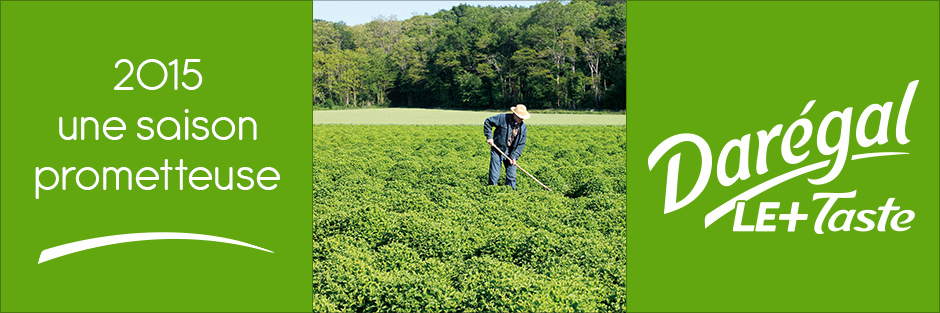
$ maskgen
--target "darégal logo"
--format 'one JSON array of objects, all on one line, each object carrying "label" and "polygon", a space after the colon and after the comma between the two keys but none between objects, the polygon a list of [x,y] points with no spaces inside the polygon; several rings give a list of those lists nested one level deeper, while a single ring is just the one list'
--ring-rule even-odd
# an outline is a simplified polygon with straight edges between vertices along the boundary
[{"label": "dar\u00e9gal logo", "polygon": [[[732,232],[776,232],[776,226],[765,223],[772,220],[787,221],[787,232],[794,232],[798,221],[815,221],[813,230],[820,235],[827,231],[906,231],[915,216],[914,212],[894,205],[895,198],[890,197],[876,210],[840,210],[830,213],[839,199],[854,198],[857,190],[845,192],[818,192],[813,194],[813,200],[824,200],[819,214],[813,219],[800,211],[800,202],[791,202],[789,213],[776,215],[767,213],[769,209],[780,209],[780,202],[762,202],[757,205],[759,211],[755,223],[743,221],[744,207],[754,207],[748,200],[784,182],[809,174],[808,182],[814,185],[825,185],[837,178],[850,161],[876,157],[906,155],[905,151],[860,153],[849,149],[853,132],[858,145],[865,148],[888,143],[891,139],[889,133],[893,131],[893,139],[901,145],[910,143],[905,130],[908,114],[919,81],[912,81],[908,85],[902,101],[895,114],[893,102],[870,105],[863,110],[853,128],[852,107],[830,112],[817,124],[805,117],[797,119],[784,130],[784,124],[779,124],[756,133],[757,157],[753,169],[755,175],[760,176],[769,172],[767,164],[767,151],[778,146],[785,163],[802,166],[768,179],[719,205],[705,216],[705,228],[732,211],[736,211]],[[681,153],[676,153],[669,158],[666,176],[664,215],[689,205],[703,193],[712,173],[713,159],[709,145],[702,137],[691,133],[676,134],[662,142],[649,154],[648,165],[651,172],[661,158],[674,147],[683,143],[693,143],[700,151],[702,161],[698,176],[690,192],[680,199],[677,191]],[[752,140],[750,133],[740,138],[728,141],[721,150],[715,163],[716,176],[721,186],[730,186],[737,182],[751,178],[751,164],[749,156]],[[802,164],[810,154],[811,150],[797,151],[805,145],[810,148],[810,139],[815,135],[815,151],[831,159],[809,164]],[[878,123],[877,131],[871,138],[865,130],[868,123]],[[728,157],[733,150],[738,150],[740,156],[736,165]],[[807,103],[800,116],[804,116],[811,110],[816,100]],[[839,136],[835,143],[827,139],[829,132],[838,132]],[[892,116],[897,116],[895,129],[888,129]],[[830,168],[825,174],[818,170]],[[728,176],[728,170],[734,171],[733,175]]]}]

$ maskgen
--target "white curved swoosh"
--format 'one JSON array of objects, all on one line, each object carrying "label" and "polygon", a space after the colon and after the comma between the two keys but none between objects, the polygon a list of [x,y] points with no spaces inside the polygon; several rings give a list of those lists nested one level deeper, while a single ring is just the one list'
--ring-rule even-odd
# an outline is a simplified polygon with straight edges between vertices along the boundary
[{"label": "white curved swoosh", "polygon": [[875,153],[857,154],[852,156],[851,159],[852,160],[862,159],[866,158],[875,157],[885,156],[898,155],[904,155],[909,153],[903,152],[882,152],[880,153]]},{"label": "white curved swoosh", "polygon": [[40,255],[38,263],[42,263],[55,258],[82,251],[95,248],[122,243],[140,241],[152,240],[175,239],[211,241],[232,244],[251,248],[273,253],[272,251],[243,242],[227,238],[208,235],[188,233],[162,232],[151,232],[147,233],[137,233],[116,235],[87,239],[66,244],[43,250]]},{"label": "white curved swoosh", "polygon": [[[801,175],[827,166],[831,162],[827,160],[808,165],[791,171],[768,180],[734,197],[707,214],[705,218],[705,229],[713,223],[734,209],[737,202],[750,200],[753,197],[779,184]],[[857,154],[852,156],[851,160],[863,159],[874,157],[898,155],[904,155],[909,153],[903,152],[882,152],[876,153]]]}]

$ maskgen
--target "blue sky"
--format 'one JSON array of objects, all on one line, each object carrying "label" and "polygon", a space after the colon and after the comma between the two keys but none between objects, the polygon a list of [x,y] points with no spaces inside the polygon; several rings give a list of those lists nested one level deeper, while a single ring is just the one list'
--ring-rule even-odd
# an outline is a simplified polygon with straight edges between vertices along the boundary
[{"label": "blue sky", "polygon": [[326,1],[314,0],[313,5],[313,18],[335,22],[342,21],[351,26],[366,23],[381,15],[386,17],[394,15],[400,20],[404,20],[413,16],[415,11],[419,15],[424,13],[433,14],[442,9],[449,9],[462,3],[470,5],[493,6],[530,6],[546,0],[508,1]]}]

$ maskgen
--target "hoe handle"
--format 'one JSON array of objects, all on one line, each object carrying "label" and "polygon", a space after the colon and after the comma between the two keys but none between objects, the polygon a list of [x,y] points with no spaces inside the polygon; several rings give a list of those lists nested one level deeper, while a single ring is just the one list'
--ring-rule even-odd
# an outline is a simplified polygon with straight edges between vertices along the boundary
[{"label": "hoe handle", "polygon": [[[536,178],[531,174],[524,169],[523,169],[517,162],[515,166],[516,166],[540,185],[549,191],[551,191],[551,189],[542,183]],[[494,148],[503,156],[508,159],[512,159],[508,156],[502,151],[497,147],[494,145],[490,145]]]}]

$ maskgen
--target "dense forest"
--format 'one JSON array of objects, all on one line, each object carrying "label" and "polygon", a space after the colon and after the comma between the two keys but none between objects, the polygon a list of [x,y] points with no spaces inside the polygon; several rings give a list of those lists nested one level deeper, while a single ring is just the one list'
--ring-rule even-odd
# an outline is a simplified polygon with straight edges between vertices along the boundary
[{"label": "dense forest", "polygon": [[313,107],[323,109],[370,107],[414,107],[482,110],[491,109],[503,110],[517,103],[526,104],[530,109],[601,110],[625,110],[625,5],[623,1],[572,1],[565,3],[553,1],[540,3],[530,7],[487,7],[461,5],[429,15],[417,15],[401,21],[394,17],[380,17],[366,24],[352,26],[319,20],[313,20]]}]

